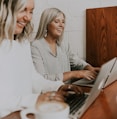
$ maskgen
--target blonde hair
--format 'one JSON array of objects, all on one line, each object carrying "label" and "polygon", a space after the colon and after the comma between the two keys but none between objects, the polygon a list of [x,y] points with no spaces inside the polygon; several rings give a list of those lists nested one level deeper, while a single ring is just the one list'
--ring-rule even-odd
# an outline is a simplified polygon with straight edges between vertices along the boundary
[{"label": "blonde hair", "polygon": [[[14,38],[14,33],[16,25],[16,19],[17,13],[25,7],[27,1],[25,0],[0,0],[0,44],[4,39],[8,39],[12,41]],[[23,39],[28,37],[32,30],[32,27],[30,21],[26,26],[21,34],[16,35],[16,39],[17,37],[19,41],[22,41]]]},{"label": "blonde hair", "polygon": [[[47,31],[47,27],[49,23],[50,24],[53,20],[55,18],[61,14],[63,14],[63,15],[65,19],[65,14],[60,10],[56,8],[48,8],[44,10],[41,16],[41,17],[38,29],[35,39],[40,39],[44,37]],[[62,35],[58,40],[58,42],[61,42],[63,35],[62,33]]]}]

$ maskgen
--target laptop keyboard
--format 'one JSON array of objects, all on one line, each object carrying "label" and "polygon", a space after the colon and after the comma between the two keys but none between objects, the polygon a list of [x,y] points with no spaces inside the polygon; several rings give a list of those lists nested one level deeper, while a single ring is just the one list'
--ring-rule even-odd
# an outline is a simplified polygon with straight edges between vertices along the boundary
[{"label": "laptop keyboard", "polygon": [[83,94],[79,96],[75,94],[74,94],[72,95],[71,95],[67,98],[66,103],[68,103],[70,107],[70,114],[75,114],[76,111],[83,105],[85,101],[88,96],[89,95]]}]

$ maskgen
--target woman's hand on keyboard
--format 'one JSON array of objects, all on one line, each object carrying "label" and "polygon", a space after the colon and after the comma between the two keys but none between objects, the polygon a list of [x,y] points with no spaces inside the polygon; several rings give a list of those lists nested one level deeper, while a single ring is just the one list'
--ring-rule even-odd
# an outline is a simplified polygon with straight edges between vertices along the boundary
[{"label": "woman's hand on keyboard", "polygon": [[59,92],[62,96],[63,95],[64,98],[67,98],[72,95],[76,95],[81,96],[83,94],[83,90],[78,86],[74,84],[65,84],[61,86],[60,87],[58,90],[58,94]]}]

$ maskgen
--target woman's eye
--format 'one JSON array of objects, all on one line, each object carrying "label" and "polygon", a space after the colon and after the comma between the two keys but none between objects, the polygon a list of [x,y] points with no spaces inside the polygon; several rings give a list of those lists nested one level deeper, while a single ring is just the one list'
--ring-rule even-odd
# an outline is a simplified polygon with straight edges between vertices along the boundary
[{"label": "woman's eye", "polygon": [[64,24],[65,24],[65,21],[61,22]]},{"label": "woman's eye", "polygon": [[33,14],[33,10],[31,10],[30,13]]},{"label": "woman's eye", "polygon": [[55,23],[58,23],[58,21],[55,21]]},{"label": "woman's eye", "polygon": [[23,9],[19,12],[21,13],[25,13],[26,11],[26,9]]}]

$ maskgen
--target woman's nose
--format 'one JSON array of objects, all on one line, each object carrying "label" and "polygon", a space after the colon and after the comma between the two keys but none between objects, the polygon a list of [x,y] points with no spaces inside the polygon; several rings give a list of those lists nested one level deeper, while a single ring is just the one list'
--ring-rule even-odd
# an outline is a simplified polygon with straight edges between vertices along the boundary
[{"label": "woman's nose", "polygon": [[26,21],[30,21],[32,19],[32,15],[30,13],[26,13],[24,17],[24,18]]},{"label": "woman's nose", "polygon": [[61,23],[60,21],[59,26],[64,27],[64,23],[62,21]]}]

